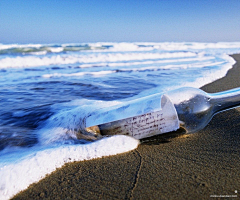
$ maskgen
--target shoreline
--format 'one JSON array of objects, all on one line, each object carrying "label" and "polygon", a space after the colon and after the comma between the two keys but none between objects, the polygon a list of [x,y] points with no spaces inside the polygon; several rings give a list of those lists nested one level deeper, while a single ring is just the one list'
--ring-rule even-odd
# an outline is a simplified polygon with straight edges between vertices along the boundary
[{"label": "shoreline", "polygon": [[[31,185],[25,190],[17,194],[13,199],[41,199],[45,198],[52,199],[139,199],[191,199],[208,198],[212,195],[236,195],[235,191],[240,192],[240,157],[239,153],[240,141],[240,108],[237,108],[215,115],[207,127],[200,131],[194,134],[171,134],[168,136],[159,136],[149,142],[145,142],[138,146],[138,148],[129,152],[108,157],[80,162],[69,163],[49,175],[40,181]],[[237,61],[224,77],[202,87],[204,91],[212,93],[230,89],[240,87],[240,54],[231,55]]]}]

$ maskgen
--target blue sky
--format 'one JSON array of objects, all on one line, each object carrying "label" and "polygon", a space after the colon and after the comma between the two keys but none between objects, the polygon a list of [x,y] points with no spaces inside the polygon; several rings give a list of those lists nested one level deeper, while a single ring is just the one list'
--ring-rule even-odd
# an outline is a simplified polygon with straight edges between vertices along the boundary
[{"label": "blue sky", "polygon": [[47,0],[0,0],[0,43],[58,43],[93,42],[217,42],[224,41],[229,42],[240,41],[240,0],[146,0]]}]

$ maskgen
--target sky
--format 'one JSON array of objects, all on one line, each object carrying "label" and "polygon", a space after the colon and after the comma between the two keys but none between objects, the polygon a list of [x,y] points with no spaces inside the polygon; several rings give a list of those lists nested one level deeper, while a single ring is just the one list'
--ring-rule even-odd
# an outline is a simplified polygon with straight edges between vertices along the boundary
[{"label": "sky", "polygon": [[18,43],[22,44],[31,43],[71,43],[94,42],[235,42],[240,41],[240,0],[0,0],[0,43],[6,44],[13,43]]}]

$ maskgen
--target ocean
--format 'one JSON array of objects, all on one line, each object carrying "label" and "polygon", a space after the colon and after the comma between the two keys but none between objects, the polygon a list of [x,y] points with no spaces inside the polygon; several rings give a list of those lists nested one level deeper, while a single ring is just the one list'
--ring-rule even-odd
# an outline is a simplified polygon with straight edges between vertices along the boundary
[{"label": "ocean", "polygon": [[224,76],[235,62],[229,55],[240,52],[240,42],[224,43],[197,43],[193,42],[171,43],[110,43],[55,44],[0,44],[0,160],[0,199],[7,199],[22,190],[27,188],[30,184],[38,181],[58,168],[69,162],[87,160],[130,151],[138,146],[139,141],[131,137],[118,135],[101,139],[94,142],[77,137],[80,122],[87,111],[117,104],[142,97],[158,93],[163,93],[183,86],[200,87]]}]

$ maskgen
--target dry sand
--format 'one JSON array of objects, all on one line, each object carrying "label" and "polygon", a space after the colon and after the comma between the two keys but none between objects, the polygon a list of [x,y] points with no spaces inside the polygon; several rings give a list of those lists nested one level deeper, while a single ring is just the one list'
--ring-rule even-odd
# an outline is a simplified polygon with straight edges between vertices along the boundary
[{"label": "dry sand", "polygon": [[[140,145],[136,150],[122,154],[105,158],[67,164],[39,182],[31,185],[28,189],[18,194],[14,199],[211,199],[211,195],[234,195],[240,198],[240,108],[236,108],[216,115],[205,129],[194,134],[189,135],[177,133],[156,137],[150,141],[146,141]],[[202,89],[210,93],[226,90],[240,86],[240,55],[233,55],[234,59],[238,61],[228,73],[227,76],[203,87]]]}]

